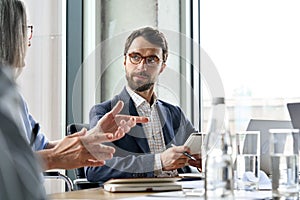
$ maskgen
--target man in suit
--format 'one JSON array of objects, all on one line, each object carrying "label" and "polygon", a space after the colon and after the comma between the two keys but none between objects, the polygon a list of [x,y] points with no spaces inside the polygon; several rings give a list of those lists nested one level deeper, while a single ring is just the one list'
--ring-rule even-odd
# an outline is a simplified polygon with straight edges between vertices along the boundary
[{"label": "man in suit", "polygon": [[[163,72],[166,67],[166,62],[168,55],[168,46],[164,35],[159,31],[150,27],[145,27],[132,32],[125,43],[124,56],[124,65],[126,73],[127,85],[119,95],[117,95],[112,99],[94,106],[90,112],[90,124],[91,128],[95,126],[98,120],[111,110],[116,103],[121,99],[124,103],[124,107],[120,114],[129,114],[135,116],[142,116],[149,117],[150,121],[145,124],[139,124],[131,129],[131,131],[121,139],[108,144],[112,146],[116,149],[115,155],[112,159],[107,161],[105,166],[97,167],[86,167],[86,174],[89,181],[106,181],[113,178],[152,177],[171,177],[177,175],[177,169],[181,168],[189,164],[200,168],[201,164],[200,155],[196,155],[197,161],[190,160],[182,154],[185,151],[190,152],[188,147],[182,146],[191,133],[197,131],[186,117],[180,108],[158,99],[154,91],[154,87],[159,75]],[[172,147],[171,144],[176,145]]]}]

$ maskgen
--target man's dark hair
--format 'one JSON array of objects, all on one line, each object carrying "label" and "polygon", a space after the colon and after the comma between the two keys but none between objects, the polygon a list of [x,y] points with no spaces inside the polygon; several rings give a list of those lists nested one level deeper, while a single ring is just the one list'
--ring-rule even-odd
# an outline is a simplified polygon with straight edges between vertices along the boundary
[{"label": "man's dark hair", "polygon": [[134,39],[141,36],[142,37],[149,42],[158,46],[162,48],[163,54],[163,62],[166,62],[168,55],[168,45],[165,37],[163,33],[158,30],[151,27],[145,27],[134,31],[130,34],[126,41],[124,51],[124,55],[126,55],[128,51],[128,50],[132,43]]}]

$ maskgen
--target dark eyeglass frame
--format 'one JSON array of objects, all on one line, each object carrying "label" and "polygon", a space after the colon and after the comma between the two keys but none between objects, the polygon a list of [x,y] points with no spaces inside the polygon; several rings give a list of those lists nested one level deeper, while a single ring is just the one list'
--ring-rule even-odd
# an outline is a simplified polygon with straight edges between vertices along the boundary
[{"label": "dark eyeglass frame", "polygon": [[[146,64],[146,65],[150,67],[154,67],[158,66],[161,60],[161,58],[159,58],[159,57],[155,55],[143,56],[139,53],[135,52],[131,52],[133,53],[127,53],[127,54],[129,58],[129,60],[132,64],[136,65],[140,64],[144,59]],[[137,61],[134,60],[134,57],[139,57],[139,60]],[[155,60],[154,61],[154,62],[151,61]]]}]

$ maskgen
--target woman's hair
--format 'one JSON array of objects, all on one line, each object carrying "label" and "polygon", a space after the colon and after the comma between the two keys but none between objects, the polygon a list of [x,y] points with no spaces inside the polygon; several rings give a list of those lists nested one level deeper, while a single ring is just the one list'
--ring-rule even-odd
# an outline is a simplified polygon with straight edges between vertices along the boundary
[{"label": "woman's hair", "polygon": [[24,66],[24,62],[27,46],[27,20],[25,7],[22,1],[16,0],[0,0],[0,64],[9,66],[13,68],[21,68]]}]

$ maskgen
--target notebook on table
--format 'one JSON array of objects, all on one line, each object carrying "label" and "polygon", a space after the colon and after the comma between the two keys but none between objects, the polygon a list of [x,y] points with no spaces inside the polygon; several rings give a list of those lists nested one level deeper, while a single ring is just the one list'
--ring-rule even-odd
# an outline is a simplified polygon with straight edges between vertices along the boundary
[{"label": "notebook on table", "polygon": [[147,192],[156,191],[167,191],[182,190],[182,186],[176,182],[180,180],[181,178],[176,177],[174,178],[128,178],[112,179],[104,183],[104,186],[103,184],[105,190],[111,192],[143,192],[143,191]]}]

